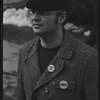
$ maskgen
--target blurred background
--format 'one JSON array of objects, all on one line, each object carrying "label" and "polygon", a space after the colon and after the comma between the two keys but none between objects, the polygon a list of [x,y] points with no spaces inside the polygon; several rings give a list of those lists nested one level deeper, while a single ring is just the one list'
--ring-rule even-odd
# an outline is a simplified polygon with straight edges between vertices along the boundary
[{"label": "blurred background", "polygon": [[[18,61],[18,57],[19,51],[23,44],[24,43],[34,38],[36,38],[36,36],[33,32],[31,28],[31,24],[30,23],[27,19],[26,14],[25,3],[26,5],[27,0],[3,0],[3,100],[18,100],[17,97],[17,73]],[[67,9],[68,11],[68,15],[69,15],[67,19],[68,22],[67,23],[65,26],[65,28],[72,32],[73,35],[77,38],[86,43],[94,48],[98,50],[98,0],[70,0],[70,4]]]}]

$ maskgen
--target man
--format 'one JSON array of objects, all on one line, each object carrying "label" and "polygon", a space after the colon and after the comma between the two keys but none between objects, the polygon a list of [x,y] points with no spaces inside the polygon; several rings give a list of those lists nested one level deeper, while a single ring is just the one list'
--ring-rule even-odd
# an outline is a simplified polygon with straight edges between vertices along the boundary
[{"label": "man", "polygon": [[39,35],[38,36],[35,40],[32,40],[24,44],[23,48],[21,49],[19,58],[18,75],[18,100],[98,100],[98,54],[96,50],[74,38],[68,31],[64,29],[64,25],[67,19],[67,13],[64,8],[66,8],[66,4],[70,4],[68,0],[29,0],[26,6],[28,9],[27,14],[32,24],[32,28],[35,34]]}]

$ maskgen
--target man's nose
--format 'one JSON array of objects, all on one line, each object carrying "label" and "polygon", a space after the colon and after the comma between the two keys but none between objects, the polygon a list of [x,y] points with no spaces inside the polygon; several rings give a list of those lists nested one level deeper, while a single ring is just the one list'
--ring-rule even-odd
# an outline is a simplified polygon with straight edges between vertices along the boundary
[{"label": "man's nose", "polygon": [[32,17],[32,20],[35,21],[40,21],[41,19],[40,14],[39,16],[36,12]]}]

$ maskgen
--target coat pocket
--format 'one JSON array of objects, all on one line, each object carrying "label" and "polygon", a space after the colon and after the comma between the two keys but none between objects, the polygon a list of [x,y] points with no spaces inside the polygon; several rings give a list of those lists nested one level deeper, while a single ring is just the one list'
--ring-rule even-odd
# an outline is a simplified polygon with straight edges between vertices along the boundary
[{"label": "coat pocket", "polygon": [[53,87],[51,91],[52,91],[51,94],[53,100],[74,100],[75,96],[75,82],[74,81],[60,80],[55,80],[57,81],[53,82]]}]

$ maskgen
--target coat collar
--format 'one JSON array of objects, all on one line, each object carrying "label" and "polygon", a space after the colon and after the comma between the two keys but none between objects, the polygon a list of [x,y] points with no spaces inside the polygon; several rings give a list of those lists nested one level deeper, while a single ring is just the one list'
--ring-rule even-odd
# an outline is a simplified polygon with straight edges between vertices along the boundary
[{"label": "coat collar", "polygon": [[[62,45],[59,51],[59,54],[61,58],[70,59],[72,55],[74,46],[74,44],[73,39],[74,41],[73,37],[70,32],[64,29],[64,36],[63,40]],[[27,55],[26,54],[26,59],[30,58],[33,54],[38,48],[40,39],[38,36],[34,41],[35,42],[33,42],[28,46],[26,51]],[[33,47],[33,45],[34,45],[34,46]]]},{"label": "coat collar", "polygon": [[39,42],[40,40],[38,36],[35,40],[29,41],[32,42],[27,44],[29,44],[26,50],[26,55],[25,59],[27,59],[31,57],[34,53],[34,52],[38,50]]},{"label": "coat collar", "polygon": [[59,53],[60,57],[66,59],[70,59],[72,55],[74,46],[74,40],[73,42],[74,38],[69,31],[65,30],[64,31],[64,37],[61,48],[60,47]]}]

